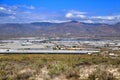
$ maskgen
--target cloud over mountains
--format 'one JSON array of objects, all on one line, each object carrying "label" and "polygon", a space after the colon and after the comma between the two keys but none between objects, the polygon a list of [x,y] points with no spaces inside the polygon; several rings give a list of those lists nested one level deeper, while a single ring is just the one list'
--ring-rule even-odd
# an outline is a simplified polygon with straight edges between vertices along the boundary
[{"label": "cloud over mountains", "polygon": [[83,12],[73,10],[69,11],[68,13],[66,13],[65,17],[68,18],[86,18],[85,14],[88,14],[85,12]]},{"label": "cloud over mountains", "polygon": [[48,11],[46,10],[48,9],[44,10],[38,7],[35,7],[31,5],[30,6],[24,5],[16,5],[10,6],[3,4],[5,5],[0,5],[0,23],[22,23],[37,22],[57,22],[57,23],[70,21],[71,20],[75,20],[80,22],[91,23],[113,23],[120,22],[120,14],[114,15],[107,15],[103,16],[99,15],[97,16],[91,15],[90,16],[88,12],[82,12],[78,10],[69,10],[61,11],[63,10],[57,11]]}]

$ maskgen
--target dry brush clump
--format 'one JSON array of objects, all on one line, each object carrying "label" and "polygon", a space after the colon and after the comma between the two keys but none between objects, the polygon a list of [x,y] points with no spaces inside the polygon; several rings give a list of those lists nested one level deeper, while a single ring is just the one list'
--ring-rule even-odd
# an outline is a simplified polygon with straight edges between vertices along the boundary
[{"label": "dry brush clump", "polygon": [[88,80],[119,80],[113,76],[113,74],[107,71],[104,71],[99,69],[93,72],[93,73],[89,75]]}]

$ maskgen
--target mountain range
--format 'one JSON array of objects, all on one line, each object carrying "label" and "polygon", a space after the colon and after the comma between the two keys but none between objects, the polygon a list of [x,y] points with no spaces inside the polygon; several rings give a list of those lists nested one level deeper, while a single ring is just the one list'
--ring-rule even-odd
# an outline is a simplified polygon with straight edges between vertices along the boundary
[{"label": "mountain range", "polygon": [[4,38],[19,37],[35,37],[33,36],[38,37],[67,37],[65,38],[72,37],[74,38],[79,37],[99,37],[103,36],[103,37],[107,36],[114,37],[119,37],[120,35],[120,23],[113,24],[109,25],[111,24],[95,23],[85,23],[74,21],[69,21],[71,22],[58,23],[42,22],[25,23],[8,23],[0,24],[0,38]]}]

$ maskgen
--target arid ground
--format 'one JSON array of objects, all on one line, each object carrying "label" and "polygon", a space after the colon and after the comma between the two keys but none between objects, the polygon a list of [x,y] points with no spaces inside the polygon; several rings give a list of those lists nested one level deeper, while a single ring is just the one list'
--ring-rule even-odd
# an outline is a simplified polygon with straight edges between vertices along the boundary
[{"label": "arid ground", "polygon": [[104,57],[97,55],[86,55],[74,54],[76,55],[68,54],[1,54],[0,57],[0,80],[120,80],[120,57],[116,58]]}]

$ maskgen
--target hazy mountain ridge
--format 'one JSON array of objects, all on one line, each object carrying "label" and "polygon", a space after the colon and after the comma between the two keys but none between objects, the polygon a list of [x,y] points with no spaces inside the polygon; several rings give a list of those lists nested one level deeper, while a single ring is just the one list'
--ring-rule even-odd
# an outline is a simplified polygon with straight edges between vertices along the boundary
[{"label": "hazy mountain ridge", "polygon": [[21,37],[28,36],[36,36],[40,37],[38,36],[54,37],[77,37],[86,36],[84,37],[89,36],[120,36],[120,23],[114,24],[112,25],[96,23],[97,24],[89,23],[83,23],[75,21],[71,21],[71,22],[60,23],[56,23],[42,22],[26,23],[12,23],[0,24],[0,37],[19,37],[23,36]]}]

